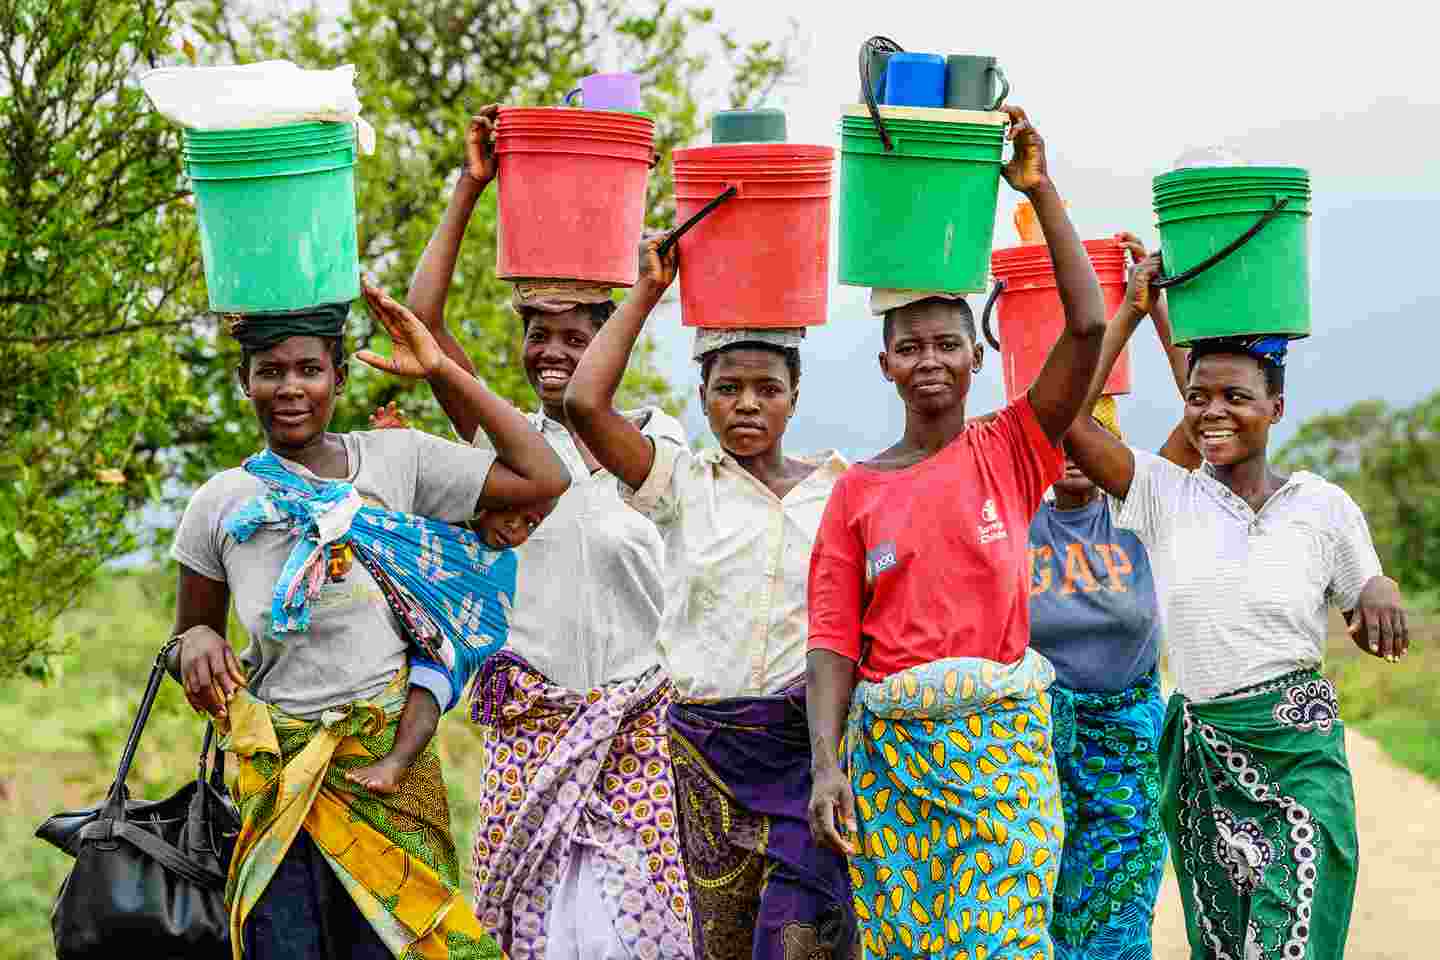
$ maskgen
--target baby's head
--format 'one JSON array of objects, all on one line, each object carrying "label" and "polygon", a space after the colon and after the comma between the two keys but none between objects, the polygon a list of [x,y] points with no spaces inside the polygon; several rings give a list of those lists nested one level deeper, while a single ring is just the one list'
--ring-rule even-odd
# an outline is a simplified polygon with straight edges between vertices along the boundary
[{"label": "baby's head", "polygon": [[471,521],[471,527],[490,548],[497,549],[513,548],[522,545],[557,504],[558,497],[523,506],[482,511]]}]

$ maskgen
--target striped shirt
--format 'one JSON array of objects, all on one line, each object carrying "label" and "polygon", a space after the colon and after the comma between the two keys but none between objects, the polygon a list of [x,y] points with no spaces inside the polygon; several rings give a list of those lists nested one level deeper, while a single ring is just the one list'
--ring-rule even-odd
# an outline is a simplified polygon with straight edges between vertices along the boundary
[{"label": "striped shirt", "polygon": [[1135,531],[1149,551],[1165,613],[1165,634],[1170,668],[1179,691],[1192,700],[1206,700],[1301,669],[1321,665],[1328,627],[1327,603],[1345,612],[1353,609],[1365,584],[1383,572],[1365,519],[1357,504],[1339,487],[1314,474],[1298,470],[1257,512],[1203,467],[1190,472],[1150,453],[1134,449],[1135,474],[1127,499],[1114,505],[1119,526]]}]

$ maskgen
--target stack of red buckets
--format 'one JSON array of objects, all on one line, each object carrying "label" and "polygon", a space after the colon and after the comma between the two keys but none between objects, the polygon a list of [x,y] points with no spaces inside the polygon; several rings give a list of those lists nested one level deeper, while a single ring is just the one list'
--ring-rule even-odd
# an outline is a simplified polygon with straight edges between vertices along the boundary
[{"label": "stack of red buckets", "polygon": [[[1064,313],[1047,244],[1032,243],[992,251],[991,267],[998,290],[991,293],[998,316],[998,338],[1007,403],[1022,395],[1036,379],[1051,349],[1065,328]],[[1114,315],[1124,299],[1126,284],[1125,248],[1116,238],[1084,241],[1103,293],[1107,318]],[[1119,358],[1102,391],[1109,396],[1131,392],[1128,347]],[[986,315],[987,338],[992,336]]]}]

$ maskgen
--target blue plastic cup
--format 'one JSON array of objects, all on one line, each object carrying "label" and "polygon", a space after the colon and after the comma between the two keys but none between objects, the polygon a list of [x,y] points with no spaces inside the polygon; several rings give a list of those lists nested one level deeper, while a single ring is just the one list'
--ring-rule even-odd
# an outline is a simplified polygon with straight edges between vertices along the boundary
[{"label": "blue plastic cup", "polygon": [[946,71],[945,57],[935,54],[913,53],[897,53],[891,55],[886,65],[883,103],[894,106],[941,107],[945,104]]}]

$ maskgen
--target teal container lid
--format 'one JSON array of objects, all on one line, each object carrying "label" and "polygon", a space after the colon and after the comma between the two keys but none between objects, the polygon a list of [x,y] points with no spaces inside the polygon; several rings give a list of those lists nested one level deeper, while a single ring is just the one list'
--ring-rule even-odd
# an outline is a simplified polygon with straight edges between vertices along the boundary
[{"label": "teal container lid", "polygon": [[712,144],[751,143],[776,143],[785,142],[787,138],[786,117],[782,110],[770,108],[719,111],[712,118]]}]

